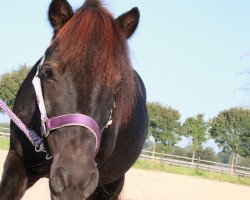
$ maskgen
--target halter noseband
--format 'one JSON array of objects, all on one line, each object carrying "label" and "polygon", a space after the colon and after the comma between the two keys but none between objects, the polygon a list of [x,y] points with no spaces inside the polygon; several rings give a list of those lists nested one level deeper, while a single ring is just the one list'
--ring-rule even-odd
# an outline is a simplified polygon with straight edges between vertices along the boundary
[{"label": "halter noseband", "polygon": [[35,76],[32,81],[32,83],[34,87],[37,99],[37,101],[41,116],[41,132],[42,136],[47,137],[48,137],[51,131],[54,130],[59,129],[63,127],[74,126],[81,126],[86,128],[91,131],[94,135],[96,139],[96,142],[95,155],[98,151],[100,146],[100,142],[102,131],[110,125],[112,124],[112,110],[111,113],[110,118],[107,124],[101,130],[95,120],[88,116],[80,113],[63,115],[51,118],[49,118],[48,119],[46,110],[43,96],[42,92],[41,81],[38,75],[39,71],[41,68],[43,64],[45,59],[45,55],[44,55],[41,60],[37,68],[37,71]]}]

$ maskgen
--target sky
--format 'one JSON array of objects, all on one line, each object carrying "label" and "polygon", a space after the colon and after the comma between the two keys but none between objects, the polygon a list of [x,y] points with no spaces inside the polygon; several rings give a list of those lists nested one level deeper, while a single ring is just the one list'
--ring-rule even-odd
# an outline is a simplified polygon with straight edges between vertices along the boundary
[{"label": "sky", "polygon": [[[207,1],[193,0],[188,1],[182,0],[125,0],[104,0],[104,4],[116,17],[136,6],[140,11],[141,15],[139,27],[134,35],[129,41],[130,53],[134,68],[139,72],[146,86],[149,102],[156,101],[180,111],[182,121],[199,113],[204,113],[207,120],[215,116],[221,111],[232,107],[245,105],[246,98],[250,96],[245,91],[237,90],[246,87],[249,82],[249,77],[243,72],[249,72],[250,58],[250,0],[211,0]],[[52,34],[52,29],[48,20],[47,12],[50,1],[40,0],[17,0],[15,1],[2,1],[0,9],[0,74],[10,71],[25,63],[32,66],[43,54],[50,41]],[[83,0],[68,0],[75,10],[82,5]]]}]

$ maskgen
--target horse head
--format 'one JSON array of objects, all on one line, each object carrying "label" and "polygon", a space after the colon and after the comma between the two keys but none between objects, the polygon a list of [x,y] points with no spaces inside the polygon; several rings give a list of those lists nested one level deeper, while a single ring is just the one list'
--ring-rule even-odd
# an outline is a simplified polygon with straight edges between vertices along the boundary
[{"label": "horse head", "polygon": [[[47,113],[49,118],[73,113],[80,113],[88,116],[93,119],[102,132],[111,116],[114,122],[109,129],[108,141],[101,141],[100,148],[96,156],[96,138],[90,130],[82,126],[69,126],[58,129],[52,131],[46,139],[46,142],[53,158],[50,174],[50,186],[52,199],[86,199],[94,192],[98,184],[99,178],[99,163],[103,158],[105,152],[106,157],[112,150],[119,127],[127,121],[131,112],[135,99],[136,82],[133,70],[130,63],[127,47],[127,39],[134,33],[139,21],[139,12],[136,7],[116,19],[104,8],[98,0],[88,0],[74,13],[69,3],[65,0],[53,0],[49,9],[49,19],[54,31],[54,35],[51,44],[45,54],[45,59],[40,69],[39,74],[41,81],[43,96]],[[109,148],[108,152],[104,150]]]}]

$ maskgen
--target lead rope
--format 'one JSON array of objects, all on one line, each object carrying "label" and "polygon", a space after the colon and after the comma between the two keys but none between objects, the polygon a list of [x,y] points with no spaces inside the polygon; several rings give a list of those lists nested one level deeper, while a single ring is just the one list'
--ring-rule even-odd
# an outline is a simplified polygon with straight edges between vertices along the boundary
[{"label": "lead rope", "polygon": [[[43,139],[38,136],[33,130],[28,129],[24,123],[12,112],[4,102],[0,99],[0,106],[3,111],[4,111],[16,125],[25,135],[29,140],[35,147],[35,151],[38,152],[43,152],[47,153],[44,147],[43,140]],[[47,158],[49,161],[50,157],[48,153],[46,156],[46,160]]]}]

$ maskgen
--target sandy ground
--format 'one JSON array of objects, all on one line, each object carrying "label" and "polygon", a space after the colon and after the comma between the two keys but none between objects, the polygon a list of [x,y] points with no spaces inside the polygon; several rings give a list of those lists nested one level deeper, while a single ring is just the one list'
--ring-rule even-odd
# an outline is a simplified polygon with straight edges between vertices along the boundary
[{"label": "sandy ground", "polygon": [[[239,200],[250,200],[250,187],[238,185],[234,184],[208,180],[187,176],[164,173],[149,171],[131,169],[127,174],[124,189],[122,193],[122,200]],[[26,193],[22,200],[49,200],[50,198],[47,179],[41,179],[30,189]],[[0,172],[2,175],[3,165],[7,152],[6,151],[0,151]]]}]

